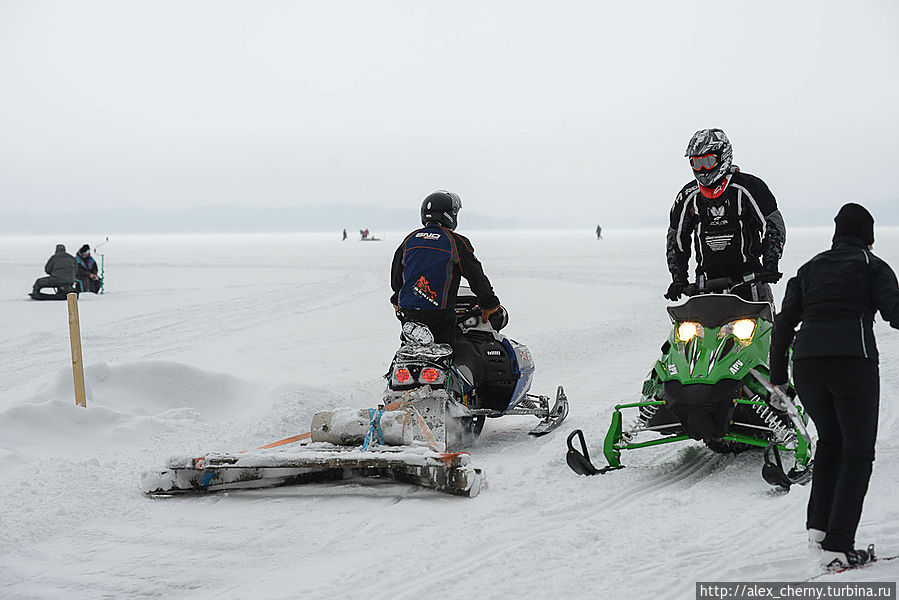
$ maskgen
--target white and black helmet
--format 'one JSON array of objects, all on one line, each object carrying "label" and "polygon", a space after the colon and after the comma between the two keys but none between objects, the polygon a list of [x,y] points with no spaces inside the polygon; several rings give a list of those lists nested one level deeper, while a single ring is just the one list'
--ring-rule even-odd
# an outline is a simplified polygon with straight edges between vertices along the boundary
[{"label": "white and black helmet", "polygon": [[457,215],[462,206],[460,197],[457,194],[443,190],[438,190],[427,196],[422,203],[421,210],[421,221],[424,226],[430,223],[438,223],[446,227],[451,230],[455,229],[457,225]]},{"label": "white and black helmet", "polygon": [[728,174],[732,164],[732,145],[723,131],[719,129],[703,129],[696,132],[691,139],[685,151],[685,156],[689,159],[695,178],[700,185],[706,187],[712,187]]}]

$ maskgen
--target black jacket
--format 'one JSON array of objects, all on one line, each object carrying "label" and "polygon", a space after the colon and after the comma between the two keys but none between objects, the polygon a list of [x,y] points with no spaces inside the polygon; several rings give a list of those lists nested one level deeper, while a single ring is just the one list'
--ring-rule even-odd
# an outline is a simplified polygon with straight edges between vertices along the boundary
[{"label": "black jacket", "polygon": [[482,309],[490,309],[499,306],[500,302],[474,253],[472,245],[467,238],[444,227],[435,224],[431,224],[409,234],[396,250],[391,269],[392,303],[403,308],[433,310],[454,309],[461,276],[466,278]]},{"label": "black jacket", "polygon": [[72,284],[75,280],[75,258],[66,252],[64,245],[57,245],[56,252],[49,259],[45,266],[45,272],[49,275],[57,279],[61,284]]},{"label": "black jacket", "polygon": [[688,283],[688,262],[691,255],[691,236],[696,253],[697,275],[705,274],[707,278],[734,277],[762,270],[776,272],[786,238],[785,224],[772,193],[760,178],[735,169],[723,193],[718,198],[707,198],[700,191],[698,183],[694,180],[684,186],[676,198],[670,214],[670,224],[667,236],[667,262],[673,280]]},{"label": "black jacket", "polygon": [[[899,329],[899,287],[896,276],[888,264],[870,252],[861,240],[848,236],[835,236],[832,248],[817,255],[800,268],[797,275],[788,281],[781,311],[775,319],[770,350],[770,372],[773,385],[787,382],[788,348],[793,345],[792,360],[815,357],[839,356],[858,357],[877,360],[878,354],[873,331],[874,313],[879,310],[882,316],[894,328]],[[797,334],[794,330],[801,321],[802,326]]]}]

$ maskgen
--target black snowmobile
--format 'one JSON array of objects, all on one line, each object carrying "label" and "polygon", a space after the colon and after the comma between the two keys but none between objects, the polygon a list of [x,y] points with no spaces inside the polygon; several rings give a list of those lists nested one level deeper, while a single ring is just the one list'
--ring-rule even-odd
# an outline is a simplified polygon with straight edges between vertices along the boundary
[{"label": "black snowmobile", "polygon": [[449,345],[436,343],[429,329],[421,323],[404,322],[400,346],[385,377],[389,380],[383,404],[412,400],[428,422],[438,429],[444,427],[447,449],[459,449],[469,447],[480,433],[486,418],[510,415],[534,415],[542,421],[529,433],[536,436],[547,434],[559,426],[568,414],[568,403],[562,387],[558,386],[555,403],[549,397],[528,394],[536,366],[526,347],[499,332],[509,322],[505,309],[493,314],[486,324],[482,322],[482,312],[469,288],[462,286],[457,297],[456,320],[459,331],[455,349]]}]

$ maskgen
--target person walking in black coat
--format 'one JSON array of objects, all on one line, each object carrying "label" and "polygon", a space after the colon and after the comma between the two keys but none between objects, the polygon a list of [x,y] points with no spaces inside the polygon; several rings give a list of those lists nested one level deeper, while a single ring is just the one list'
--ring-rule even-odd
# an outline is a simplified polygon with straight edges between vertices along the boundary
[{"label": "person walking in black coat", "polygon": [[[870,252],[874,241],[873,218],[861,205],[851,203],[843,206],[835,218],[836,226],[832,249],[817,255],[800,268],[797,275],[789,280],[781,309],[775,320],[770,350],[770,382],[783,387],[788,378],[788,350],[792,343],[793,380],[798,396],[816,426],[819,436],[814,462],[813,480],[807,513],[807,526],[810,542],[822,548],[822,564],[830,569],[857,566],[873,559],[873,545],[866,550],[854,549],[856,533],[874,461],[879,407],[879,378],[878,355],[873,329],[874,314],[878,310],[893,328],[899,329],[899,286],[891,266]],[[801,321],[800,332],[794,331]]]},{"label": "person walking in black coat", "polygon": [[55,253],[50,257],[45,266],[45,272],[49,276],[38,278],[33,285],[33,294],[39,294],[42,288],[72,286],[75,281],[75,258],[66,252],[64,244],[57,244]]}]

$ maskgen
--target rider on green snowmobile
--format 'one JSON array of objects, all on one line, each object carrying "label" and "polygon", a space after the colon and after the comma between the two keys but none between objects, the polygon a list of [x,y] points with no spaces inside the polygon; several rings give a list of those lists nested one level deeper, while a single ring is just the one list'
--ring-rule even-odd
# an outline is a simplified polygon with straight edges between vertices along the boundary
[{"label": "rider on green snowmobile", "polygon": [[749,281],[749,285],[739,287],[732,292],[750,301],[773,301],[769,284],[777,282],[781,277],[778,267],[786,237],[785,223],[772,194],[762,179],[741,171],[732,162],[732,145],[721,129],[701,129],[694,134],[685,151],[694,174],[694,180],[685,185],[678,194],[670,213],[670,224],[667,235],[667,263],[673,279],[664,297],[670,300],[678,300],[688,284],[688,264],[691,253],[691,237],[696,251],[696,282],[719,278]]}]

